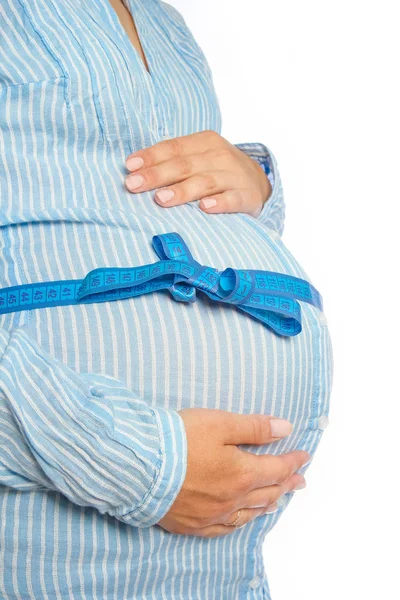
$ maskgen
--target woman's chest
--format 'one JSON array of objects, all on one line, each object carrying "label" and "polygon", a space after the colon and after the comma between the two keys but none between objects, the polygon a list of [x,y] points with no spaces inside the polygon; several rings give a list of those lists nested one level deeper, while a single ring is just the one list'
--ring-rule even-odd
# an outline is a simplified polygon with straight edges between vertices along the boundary
[{"label": "woman's chest", "polygon": [[[219,126],[219,116],[212,105],[217,103],[210,70],[205,57],[189,30],[183,26],[159,0],[128,0],[126,9],[120,0],[63,0],[55,1],[39,0],[33,4],[26,0],[6,0],[5,35],[1,43],[7,51],[6,59],[0,63],[0,90],[7,95],[6,87],[31,85],[31,101],[49,95],[56,107],[64,110],[67,117],[73,115],[82,135],[85,111],[89,125],[94,122],[99,128],[101,137],[111,142],[115,141],[115,136],[130,137],[131,145],[136,141],[133,129],[147,129],[156,137],[184,135],[195,130]],[[89,126],[88,133],[94,133]]]},{"label": "woman's chest", "polygon": [[[150,146],[166,138],[178,137],[206,129],[220,130],[221,121],[218,103],[206,58],[188,30],[178,23],[164,5],[156,0],[129,0],[129,6],[149,67],[148,72],[109,0],[64,0],[52,1],[38,0],[33,4],[26,0],[5,0],[6,23],[4,36],[0,41],[2,56],[0,63],[0,120],[4,144],[3,160],[6,167],[0,174],[4,188],[10,192],[5,199],[8,211],[11,215],[26,209],[37,211],[61,206],[75,207],[118,208],[124,210],[133,197],[125,191],[125,158],[137,149]],[[144,206],[153,200],[146,195]],[[26,183],[22,183],[22,173],[27,175]]]}]

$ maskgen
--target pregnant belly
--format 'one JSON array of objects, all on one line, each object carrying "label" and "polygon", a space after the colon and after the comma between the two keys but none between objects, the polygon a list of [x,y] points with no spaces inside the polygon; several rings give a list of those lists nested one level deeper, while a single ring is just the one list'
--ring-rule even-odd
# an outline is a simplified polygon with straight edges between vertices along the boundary
[{"label": "pregnant belly", "polygon": [[[178,410],[185,407],[217,408],[242,413],[261,413],[279,416],[290,420],[295,428],[291,436],[277,444],[245,448],[254,452],[281,452],[306,446],[308,434],[318,429],[320,417],[327,414],[331,382],[332,359],[329,332],[319,310],[305,303],[301,303],[303,331],[293,338],[279,336],[260,323],[231,306],[217,304],[198,292],[195,304],[178,303],[166,292],[158,292],[138,298],[80,306],[56,307],[32,311],[26,324],[27,332],[46,350],[78,372],[92,372],[109,375],[122,381],[150,404]],[[137,215],[118,223],[118,218],[96,222],[66,222],[45,227],[43,223],[30,224],[30,235],[21,230],[19,253],[23,255],[22,264],[31,264],[24,275],[27,281],[79,278],[97,266],[131,266],[158,260],[151,246],[152,235],[172,231],[180,232],[198,262],[222,269],[228,267],[273,270],[308,279],[304,271],[278,238],[254,219],[236,215],[207,215],[195,209],[184,212],[185,219],[177,218],[181,213],[171,211],[172,219],[149,222],[138,221]],[[40,262],[34,256],[46,257]]]},{"label": "pregnant belly", "polygon": [[[294,426],[293,434],[277,443],[259,446],[241,445],[242,449],[250,452],[278,454],[297,448],[314,453],[322,436],[321,417],[328,415],[332,373],[331,341],[326,323],[316,308],[302,302],[302,332],[293,338],[281,337],[233,307],[214,303],[200,294],[193,305],[178,303],[167,293],[156,293],[132,299],[88,305],[50,308],[3,316],[1,325],[7,328],[23,323],[28,334],[53,356],[78,372],[91,372],[116,377],[150,404],[178,410],[185,407],[217,408],[240,413],[262,413],[290,419]],[[308,278],[299,264],[276,236],[252,219],[233,215],[223,215],[210,219],[198,210],[168,211],[168,215],[184,215],[184,219],[146,223],[115,215],[86,212],[76,216],[66,214],[63,222],[23,224],[6,238],[5,256],[19,256],[18,265],[25,265],[25,272],[9,269],[0,274],[9,286],[24,282],[81,278],[98,266],[132,266],[156,261],[156,257],[151,247],[151,235],[173,231],[180,233],[199,262],[223,269],[227,267],[266,269]],[[113,586],[112,573],[116,573],[121,581],[135,573],[136,565],[141,565],[139,550],[143,547],[152,547],[152,565],[162,564],[169,535],[161,528],[138,531],[107,518],[108,548],[101,546],[105,523],[93,509],[85,509],[85,526],[89,532],[98,527],[98,549],[92,554],[98,562],[106,551],[111,565],[119,564],[118,571],[110,568],[107,575],[110,590]],[[241,573],[263,573],[262,542],[282,514],[282,510],[275,514],[260,516],[224,540],[233,554],[234,570],[240,582]],[[80,548],[83,522],[80,508],[53,494],[36,492],[36,499],[46,503],[49,522],[54,518],[55,541],[60,538],[67,527],[71,527],[70,548]],[[204,546],[199,537],[183,542],[182,560],[177,563],[177,578],[192,578],[195,568],[189,555],[194,547],[200,582],[205,574],[201,567],[209,564],[208,547],[222,548],[223,541],[219,537]],[[31,558],[43,556],[40,534],[32,535],[33,549],[19,542],[20,565],[28,564],[32,573],[38,570]],[[29,495],[22,495],[18,520],[28,523],[28,531],[33,531]],[[81,565],[77,552],[71,555],[71,580],[78,582]],[[217,572],[228,582],[232,576],[231,560]],[[48,556],[55,556],[58,550],[50,539],[46,544]],[[84,584],[91,590],[92,576],[88,569]],[[264,595],[268,597],[267,584],[264,578]],[[284,509],[293,496],[287,494]],[[134,550],[128,561],[129,548]]]}]

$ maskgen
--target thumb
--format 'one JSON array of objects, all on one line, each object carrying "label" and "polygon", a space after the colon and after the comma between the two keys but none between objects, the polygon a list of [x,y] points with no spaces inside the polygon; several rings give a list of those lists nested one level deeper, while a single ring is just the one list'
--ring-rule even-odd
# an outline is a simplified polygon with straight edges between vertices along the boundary
[{"label": "thumb", "polygon": [[289,421],[272,416],[268,416],[259,414],[239,414],[226,411],[226,417],[227,425],[224,440],[225,444],[263,444],[275,441],[287,436],[293,431],[293,426]]}]

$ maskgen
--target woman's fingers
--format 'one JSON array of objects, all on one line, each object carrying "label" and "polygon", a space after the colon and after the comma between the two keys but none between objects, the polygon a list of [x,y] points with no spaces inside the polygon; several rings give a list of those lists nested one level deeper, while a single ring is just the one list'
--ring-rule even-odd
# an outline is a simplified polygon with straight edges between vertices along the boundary
[{"label": "woman's fingers", "polygon": [[202,158],[198,155],[185,155],[151,166],[147,166],[128,175],[126,179],[126,186],[130,192],[138,192],[151,190],[182,181],[186,178],[200,171],[204,167]]},{"label": "woman's fingers", "polygon": [[141,192],[155,189],[154,199],[160,206],[167,207],[176,206],[212,195],[221,193],[231,189],[238,190],[242,193],[236,196],[242,203],[251,195],[255,198],[251,201],[255,204],[261,201],[256,191],[244,187],[246,183],[239,173],[229,170],[218,170],[216,164],[209,164],[204,158],[198,159],[189,155],[173,161],[169,161],[147,169],[141,169],[138,173],[130,175],[126,180],[126,186],[132,192]]},{"label": "woman's fingers", "polygon": [[297,489],[301,489],[306,486],[305,478],[299,474],[293,474],[286,482],[280,485],[274,485],[255,489],[248,493],[241,502],[241,505],[246,508],[258,508],[262,507],[266,508],[275,503],[285,494],[296,490]]},{"label": "woman's fingers", "polygon": [[[275,513],[280,508],[279,501],[278,501],[266,507],[256,508],[242,508],[235,527],[222,524],[216,524],[191,531],[189,535],[193,535],[197,537],[203,537],[207,538],[212,537],[216,537],[229,535],[235,532],[235,531],[244,527],[257,517]],[[236,511],[228,516],[226,522],[232,522],[238,517],[238,509]]]},{"label": "woman's fingers", "polygon": [[[196,174],[180,182],[165,188],[160,189],[155,192],[154,199],[161,206],[168,207],[175,206],[198,200],[204,197],[223,193],[230,188],[233,191],[232,198],[235,199],[233,195],[242,183],[238,175],[229,171],[219,170],[209,170]],[[173,197],[164,198],[166,190],[168,193],[173,192]]]},{"label": "woman's fingers", "polygon": [[[242,528],[256,517],[275,513],[281,508],[284,494],[303,488],[307,485],[303,476],[295,474],[286,483],[280,486],[272,486],[254,491],[248,494],[245,501],[247,505],[240,508],[240,514],[235,527],[225,525],[218,523],[197,529],[191,534],[200,537],[217,537],[231,534],[237,529]],[[227,515],[225,522],[227,523],[235,521],[238,516],[239,508]]]},{"label": "woman's fingers", "polygon": [[214,196],[202,197],[199,207],[205,212],[210,214],[225,213],[232,213],[241,212],[251,214],[256,217],[261,210],[263,205],[263,201],[261,197],[249,188],[240,188],[238,189],[230,190],[217,194],[212,194]]},{"label": "woman's fingers", "polygon": [[204,152],[208,150],[229,147],[229,143],[221,136],[216,132],[212,130],[205,130],[198,132],[161,141],[147,148],[139,150],[129,155],[126,160],[126,168],[130,171],[134,171],[142,165],[135,162],[135,158],[141,158],[145,167],[150,167],[183,155]]},{"label": "woman's fingers", "polygon": [[254,413],[244,414],[227,411],[220,411],[215,410],[215,421],[218,427],[218,431],[222,431],[222,437],[224,444],[228,445],[249,444],[265,444],[276,441],[291,434],[293,430],[293,425],[288,420],[271,415],[267,415]]},{"label": "woman's fingers", "polygon": [[237,448],[238,452],[238,457],[239,475],[241,482],[241,488],[243,495],[259,488],[265,488],[266,486],[281,485],[285,484],[294,473],[310,461],[310,456],[308,452],[300,450],[292,451],[282,455],[259,455]]},{"label": "woman's fingers", "polygon": [[264,200],[256,187],[245,186],[247,182],[242,179],[239,174],[224,170],[211,170],[201,172],[173,185],[157,190],[154,196],[155,201],[161,206],[167,208],[180,205],[200,199],[200,209],[207,213],[230,213],[243,212],[256,215],[262,208]]},{"label": "woman's fingers", "polygon": [[[221,524],[217,524],[204,527],[193,531],[189,534],[199,537],[216,537],[228,535],[243,527],[255,518],[264,514],[265,514],[266,508],[250,509],[242,508],[236,527],[228,526]],[[226,522],[233,522],[236,518],[239,511],[236,511],[227,517]]]},{"label": "woman's fingers", "polygon": [[129,191],[135,192],[139,192],[151,190],[178,183],[188,179],[199,173],[204,175],[209,171],[221,169],[226,169],[226,173],[228,177],[228,182],[235,185],[240,176],[236,174],[239,169],[232,169],[232,159],[221,152],[217,154],[210,152],[202,152],[202,153],[182,155],[151,166],[146,165],[133,172],[126,177],[126,185]]}]

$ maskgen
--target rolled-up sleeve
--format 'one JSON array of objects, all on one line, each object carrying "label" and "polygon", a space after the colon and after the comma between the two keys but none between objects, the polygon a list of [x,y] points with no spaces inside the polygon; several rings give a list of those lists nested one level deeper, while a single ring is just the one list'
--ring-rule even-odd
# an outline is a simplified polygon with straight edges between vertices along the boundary
[{"label": "rolled-up sleeve", "polygon": [[168,511],[179,493],[185,479],[187,464],[187,439],[183,420],[177,411],[151,406],[139,398],[118,379],[94,373],[77,373],[45,351],[20,327],[8,332],[0,328],[0,484],[19,490],[45,489],[59,491],[75,504],[95,508],[101,513],[106,513],[132,526],[147,527],[157,523]]},{"label": "rolled-up sleeve", "polygon": [[264,144],[257,142],[251,143],[243,143],[235,144],[235,146],[244,152],[251,158],[255,160],[261,165],[270,181],[272,188],[272,192],[269,198],[256,218],[270,228],[282,235],[284,229],[285,211],[285,205],[282,184],[276,158],[270,149]]}]

